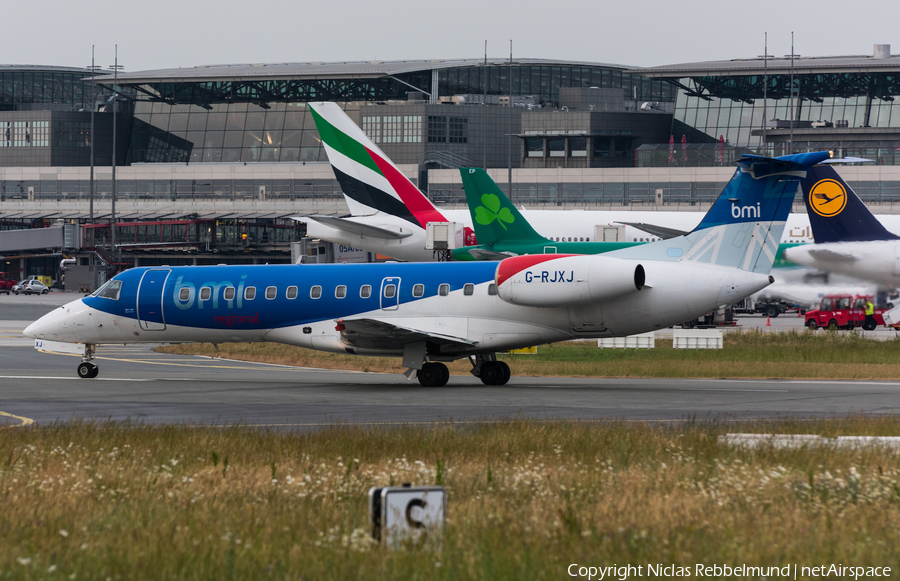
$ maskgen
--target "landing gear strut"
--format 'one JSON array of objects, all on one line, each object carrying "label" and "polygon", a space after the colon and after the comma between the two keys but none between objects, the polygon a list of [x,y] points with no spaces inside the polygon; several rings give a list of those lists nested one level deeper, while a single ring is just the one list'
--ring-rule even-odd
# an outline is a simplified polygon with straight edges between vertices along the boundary
[{"label": "landing gear strut", "polygon": [[448,368],[443,363],[437,362],[428,362],[423,364],[422,369],[417,372],[417,377],[421,385],[425,387],[442,387],[446,385],[449,380],[450,374]]},{"label": "landing gear strut", "polygon": [[77,368],[77,374],[79,378],[96,378],[99,373],[99,367],[91,362],[94,357],[94,344],[87,344],[86,347],[82,363]]},{"label": "landing gear strut", "polygon": [[505,385],[511,379],[511,370],[505,362],[496,360],[496,354],[490,353],[491,354],[479,355],[469,359],[473,365],[472,374],[480,378],[485,385]]}]

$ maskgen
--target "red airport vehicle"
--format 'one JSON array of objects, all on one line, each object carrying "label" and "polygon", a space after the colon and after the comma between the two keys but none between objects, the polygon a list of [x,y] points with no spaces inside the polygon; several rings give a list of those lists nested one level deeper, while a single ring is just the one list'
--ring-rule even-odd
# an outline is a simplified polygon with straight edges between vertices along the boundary
[{"label": "red airport vehicle", "polygon": [[[872,330],[876,327],[869,328],[865,327],[865,303],[867,299],[874,302],[874,297],[865,295],[834,294],[825,296],[817,309],[806,311],[805,325],[810,329],[814,330],[820,327],[827,328],[831,330],[842,329],[852,329],[856,327],[862,327],[867,330]],[[873,315],[877,326],[885,326],[883,315],[888,309],[875,309]]]},{"label": "red airport vehicle", "polygon": [[13,286],[19,281],[14,280],[9,277],[8,273],[4,272],[0,272],[0,293],[5,293],[9,295]]}]

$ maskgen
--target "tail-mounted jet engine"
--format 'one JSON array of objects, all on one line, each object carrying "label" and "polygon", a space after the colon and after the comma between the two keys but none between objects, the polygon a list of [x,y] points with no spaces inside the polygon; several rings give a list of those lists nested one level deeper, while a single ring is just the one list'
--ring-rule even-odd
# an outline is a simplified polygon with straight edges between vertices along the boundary
[{"label": "tail-mounted jet engine", "polygon": [[498,266],[495,279],[499,296],[503,301],[521,306],[552,307],[572,306],[594,303],[640,291],[645,285],[645,268],[637,261],[602,256],[560,255],[526,255],[504,259]]}]

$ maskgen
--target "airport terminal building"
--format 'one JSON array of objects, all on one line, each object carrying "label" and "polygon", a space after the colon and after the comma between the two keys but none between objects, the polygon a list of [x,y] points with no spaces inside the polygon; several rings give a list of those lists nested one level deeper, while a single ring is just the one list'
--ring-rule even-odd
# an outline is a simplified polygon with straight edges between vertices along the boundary
[{"label": "airport terminal building", "polygon": [[[85,69],[44,66],[0,66],[0,231],[76,223],[84,264],[190,264],[290,260],[290,244],[304,235],[293,215],[347,211],[305,103],[324,100],[337,101],[378,146],[439,204],[460,204],[463,200],[458,167],[485,166],[516,203],[558,208],[607,207],[656,207],[697,209],[716,198],[741,153],[775,154],[823,149],[874,160],[873,164],[852,168],[846,177],[867,202],[890,204],[900,198],[900,113],[894,102],[900,91],[900,61],[886,45],[876,45],[872,55],[789,59],[747,59],[638,68],[612,64],[535,59],[488,59],[200,66],[119,74],[117,78]],[[0,238],[1,269],[26,275],[52,270],[62,248],[15,249],[15,237]],[[117,248],[112,252],[109,227],[113,187],[116,191]],[[91,205],[91,144],[94,152],[93,209]],[[117,166],[115,183],[111,166],[114,154]],[[112,147],[114,114],[116,151]]]}]

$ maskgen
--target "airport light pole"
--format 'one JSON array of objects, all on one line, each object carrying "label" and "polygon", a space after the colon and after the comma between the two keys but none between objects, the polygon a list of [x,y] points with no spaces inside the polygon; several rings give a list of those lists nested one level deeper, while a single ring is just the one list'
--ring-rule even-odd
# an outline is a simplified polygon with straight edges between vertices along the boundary
[{"label": "airport light pole", "polygon": [[116,169],[116,160],[117,148],[116,144],[117,136],[117,119],[118,97],[117,76],[118,70],[125,67],[118,64],[117,53],[117,43],[115,46],[115,59],[114,64],[108,67],[114,71],[113,98],[113,129],[112,152],[112,190],[111,213],[110,236],[112,258],[114,262],[118,262],[118,256],[115,233],[116,225],[115,209],[117,194]]},{"label": "airport light pole", "polygon": [[789,143],[788,154],[793,154],[793,139],[794,117],[794,59],[801,55],[795,54],[794,47],[794,34],[792,30],[791,37],[791,55],[785,55],[785,57],[790,57],[790,118]]},{"label": "airport light pole", "polygon": [[94,196],[95,192],[94,181],[94,134],[95,129],[94,124],[95,120],[94,116],[96,103],[94,76],[97,70],[101,69],[100,65],[95,65],[95,57],[94,59],[95,46],[92,44],[92,61],[90,66],[88,67],[91,72],[91,91],[89,99],[91,117],[90,140],[90,160],[89,203],[89,223],[93,225],[94,221]]},{"label": "airport light pole", "polygon": [[766,134],[767,122],[767,88],[768,84],[767,71],[767,63],[770,58],[774,58],[774,55],[769,55],[767,49],[767,31],[764,38],[764,54],[758,57],[764,59],[764,67],[763,104],[762,142],[763,147],[767,150]]},{"label": "airport light pole", "polygon": [[[95,46],[92,44],[92,61],[89,67],[91,74],[91,91],[89,97],[91,119],[90,134],[90,169],[89,192],[89,224],[94,225],[94,207],[95,187],[94,174],[95,152],[94,148],[95,136],[95,115],[96,101],[94,76],[101,67],[95,64]],[[90,244],[93,249],[94,246],[94,238],[95,232],[93,228],[90,229]]]}]

